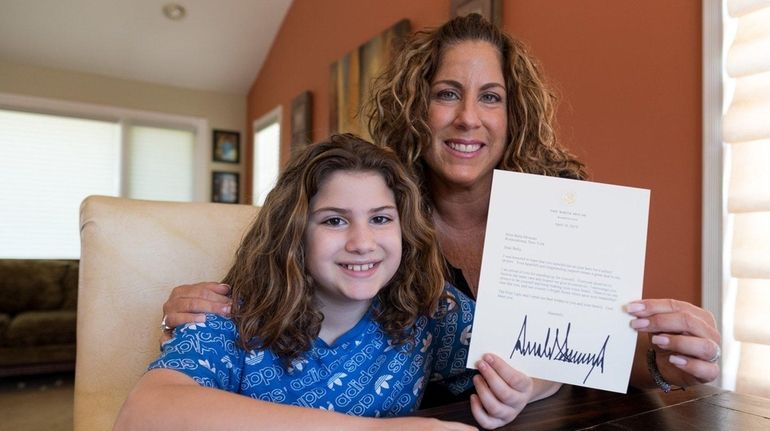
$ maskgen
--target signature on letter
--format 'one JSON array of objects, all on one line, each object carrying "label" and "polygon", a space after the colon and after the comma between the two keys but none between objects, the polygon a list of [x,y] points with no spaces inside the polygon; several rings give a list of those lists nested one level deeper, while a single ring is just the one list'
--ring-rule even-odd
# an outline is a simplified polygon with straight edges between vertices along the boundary
[{"label": "signature on letter", "polygon": [[522,357],[533,356],[555,361],[560,361],[578,365],[587,364],[591,366],[583,381],[584,384],[596,366],[600,367],[601,374],[604,370],[605,358],[605,352],[610,336],[607,335],[599,351],[595,353],[586,353],[569,348],[569,338],[571,326],[571,322],[567,322],[567,326],[562,341],[559,327],[555,329],[555,335],[551,341],[551,328],[548,328],[545,338],[542,342],[532,341],[527,341],[527,315],[525,315],[515,344],[509,358],[511,358],[518,352]]}]

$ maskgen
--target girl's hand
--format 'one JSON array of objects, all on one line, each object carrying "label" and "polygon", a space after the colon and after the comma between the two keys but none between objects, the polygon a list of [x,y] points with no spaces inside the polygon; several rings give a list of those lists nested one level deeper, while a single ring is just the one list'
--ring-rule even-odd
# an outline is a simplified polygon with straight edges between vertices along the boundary
[{"label": "girl's hand", "polygon": [[[230,311],[231,299],[226,296],[230,289],[227,285],[214,282],[203,282],[194,284],[177,286],[172,291],[168,299],[163,305],[164,321],[165,325],[172,329],[182,324],[205,321],[204,313],[212,313],[227,317]],[[161,343],[170,339],[170,331],[163,331],[161,338]]]},{"label": "girl's hand", "polygon": [[646,299],[633,302],[625,306],[626,311],[637,318],[630,322],[631,327],[640,332],[648,333],[652,345],[656,352],[656,359],[659,370],[668,383],[679,386],[686,386],[714,381],[719,375],[720,369],[718,363],[720,355],[721,336],[716,327],[715,319],[710,312],[687,302],[670,299]]},{"label": "girl's hand", "polygon": [[485,429],[497,428],[514,420],[533,397],[533,380],[526,375],[514,369],[499,357],[493,354],[484,354],[482,358],[476,365],[481,374],[475,376],[473,381],[477,392],[470,397],[471,410],[477,422]]}]

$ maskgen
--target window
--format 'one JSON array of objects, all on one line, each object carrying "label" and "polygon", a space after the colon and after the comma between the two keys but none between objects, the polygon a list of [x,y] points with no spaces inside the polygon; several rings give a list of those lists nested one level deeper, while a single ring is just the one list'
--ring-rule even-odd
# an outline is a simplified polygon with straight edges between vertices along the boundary
[{"label": "window", "polygon": [[279,173],[279,167],[281,107],[278,107],[255,122],[254,124],[253,179],[253,204],[257,206],[263,205],[268,193],[271,191],[275,184]]},{"label": "window", "polygon": [[200,154],[198,139],[201,123],[178,121],[159,121],[156,114],[124,111],[94,106],[0,95],[0,106],[11,107],[0,110],[0,236],[0,258],[78,258],[80,253],[79,222],[79,205],[86,196],[95,194],[143,199],[190,201],[205,193],[196,182],[196,173],[207,169],[199,163],[206,157]]},{"label": "window", "polygon": [[730,242],[724,244],[729,256],[731,280],[724,290],[734,296],[734,309],[731,316],[738,360],[735,387],[736,391],[770,398],[770,378],[767,360],[770,350],[770,259],[770,126],[767,119],[770,112],[770,1],[745,1],[727,0],[727,8],[735,26],[735,35],[726,57],[726,71],[733,89],[726,99],[728,107],[723,120],[723,135],[727,148],[725,176],[728,181],[727,193],[728,229]]},{"label": "window", "polygon": [[126,181],[127,188],[123,195],[132,198],[141,199],[175,201],[193,201],[193,195],[194,133],[190,131],[165,128],[141,126],[130,126],[128,132],[128,139]]},{"label": "window", "polygon": [[79,256],[78,213],[79,203],[89,194],[97,194],[117,196],[119,191],[119,177],[120,127],[115,123],[2,110],[0,116],[0,208],[0,258],[40,258],[63,257],[71,258]]},{"label": "window", "polygon": [[[711,268],[722,275],[722,313],[721,320],[723,339],[722,386],[740,392],[770,397],[770,380],[767,363],[770,352],[770,320],[767,311],[770,307],[770,179],[770,128],[767,118],[770,108],[770,0],[726,0],[722,2],[704,3],[704,72],[718,65],[724,66],[720,73],[704,73],[704,81],[712,81],[711,77],[716,76],[725,80],[711,84],[712,91],[704,91],[704,126],[718,123],[724,141],[704,132],[704,271]],[[706,241],[708,230],[712,231],[712,236],[723,235],[719,244]],[[716,107],[724,112],[723,121],[718,118]],[[713,36],[724,34],[724,42]],[[719,260],[711,259],[711,255],[719,255]],[[713,207],[705,204],[706,200],[713,202]]]}]

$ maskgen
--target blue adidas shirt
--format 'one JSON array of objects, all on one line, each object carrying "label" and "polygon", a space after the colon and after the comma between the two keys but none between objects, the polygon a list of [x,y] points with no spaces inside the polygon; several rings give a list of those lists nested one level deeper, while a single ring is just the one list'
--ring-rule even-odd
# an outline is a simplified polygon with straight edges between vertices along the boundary
[{"label": "blue adidas shirt", "polygon": [[149,369],[160,368],[174,369],[188,375],[201,385],[238,393],[265,401],[330,410],[361,416],[400,416],[410,413],[418,406],[428,380],[443,380],[454,394],[471,388],[473,372],[465,369],[475,303],[452,286],[446,286],[445,291],[454,301],[442,298],[436,318],[419,317],[415,325],[416,343],[410,345],[392,345],[378,323],[371,319],[372,307],[358,323],[329,346],[319,338],[315,339],[311,349],[299,359],[294,360],[288,369],[283,366],[280,359],[269,350],[244,351],[238,344],[238,334],[233,320],[208,314],[205,323],[195,323],[177,328],[172,339],[163,344],[161,356],[149,365]]}]

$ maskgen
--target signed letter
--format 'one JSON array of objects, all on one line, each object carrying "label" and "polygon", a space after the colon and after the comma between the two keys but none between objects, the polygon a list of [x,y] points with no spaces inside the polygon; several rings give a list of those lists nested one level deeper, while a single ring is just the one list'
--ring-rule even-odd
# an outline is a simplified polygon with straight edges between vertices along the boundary
[{"label": "signed letter", "polygon": [[644,267],[649,199],[649,190],[495,170],[493,181],[468,365],[472,369],[483,353],[492,352],[506,359],[511,365],[532,377],[624,393],[627,389],[636,342],[636,332],[629,327],[630,316],[622,311],[622,304],[641,298]]}]

